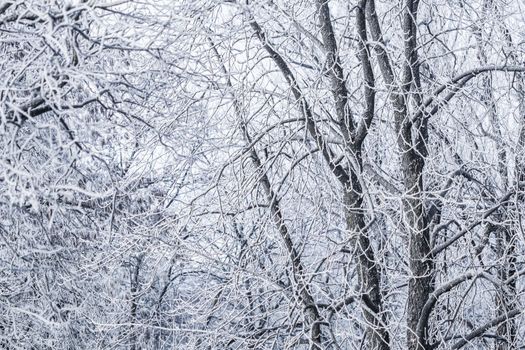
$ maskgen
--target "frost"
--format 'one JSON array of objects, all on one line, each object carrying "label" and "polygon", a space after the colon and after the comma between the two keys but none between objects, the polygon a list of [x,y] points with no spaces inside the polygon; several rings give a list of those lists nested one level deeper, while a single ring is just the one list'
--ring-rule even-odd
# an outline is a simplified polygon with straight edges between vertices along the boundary
[{"label": "frost", "polygon": [[352,1],[186,1],[58,1],[2,1],[0,15],[0,348],[13,349],[442,349],[511,349],[523,347],[524,257],[525,113],[525,10],[520,1]]}]

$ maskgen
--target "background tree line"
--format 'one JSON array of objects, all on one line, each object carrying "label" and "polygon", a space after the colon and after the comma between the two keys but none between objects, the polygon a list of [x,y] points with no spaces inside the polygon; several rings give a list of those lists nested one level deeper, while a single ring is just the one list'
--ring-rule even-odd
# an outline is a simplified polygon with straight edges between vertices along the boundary
[{"label": "background tree line", "polygon": [[525,144],[525,9],[520,0],[413,0],[295,1],[267,0],[87,1],[0,1],[0,342],[2,348],[37,349],[288,349],[517,349],[525,347],[523,319]]}]

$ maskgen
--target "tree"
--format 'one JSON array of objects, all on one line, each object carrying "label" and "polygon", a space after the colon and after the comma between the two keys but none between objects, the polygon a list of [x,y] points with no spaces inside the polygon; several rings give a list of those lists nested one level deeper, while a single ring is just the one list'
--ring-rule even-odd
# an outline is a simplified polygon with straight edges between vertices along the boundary
[{"label": "tree", "polygon": [[523,205],[525,153],[524,58],[522,9],[519,1],[327,1],[235,0],[213,1],[6,1],[0,5],[2,64],[0,155],[1,224],[0,329],[2,346],[9,348],[221,348],[400,349],[518,348],[522,345]]}]

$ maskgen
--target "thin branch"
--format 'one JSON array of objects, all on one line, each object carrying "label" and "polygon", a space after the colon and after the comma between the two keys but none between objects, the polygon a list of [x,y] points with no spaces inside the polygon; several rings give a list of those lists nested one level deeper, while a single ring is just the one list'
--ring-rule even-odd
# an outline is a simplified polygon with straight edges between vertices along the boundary
[{"label": "thin branch", "polygon": [[264,32],[252,15],[250,21],[250,25],[264,48],[278,67],[288,83],[295,98],[299,104],[302,113],[306,121],[308,131],[314,139],[323,156],[327,162],[331,170],[339,181],[344,185],[348,184],[350,180],[349,174],[340,164],[335,161],[336,157],[332,151],[315,123],[312,110],[303,94],[295,77],[284,59],[272,46],[269,42]]},{"label": "thin branch", "polygon": [[459,349],[466,345],[472,340],[483,335],[487,330],[511,319],[523,313],[523,309],[514,309],[509,312],[494,319],[490,321],[479,327],[470,333],[464,336],[462,340],[459,341],[450,348],[454,350]]}]

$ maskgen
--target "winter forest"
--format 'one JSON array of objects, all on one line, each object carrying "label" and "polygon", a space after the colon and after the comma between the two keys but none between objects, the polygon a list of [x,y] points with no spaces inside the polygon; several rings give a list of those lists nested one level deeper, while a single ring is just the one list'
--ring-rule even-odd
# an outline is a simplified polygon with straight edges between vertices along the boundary
[{"label": "winter forest", "polygon": [[525,349],[525,1],[513,0],[0,0],[0,349],[323,349],[344,350]]}]

